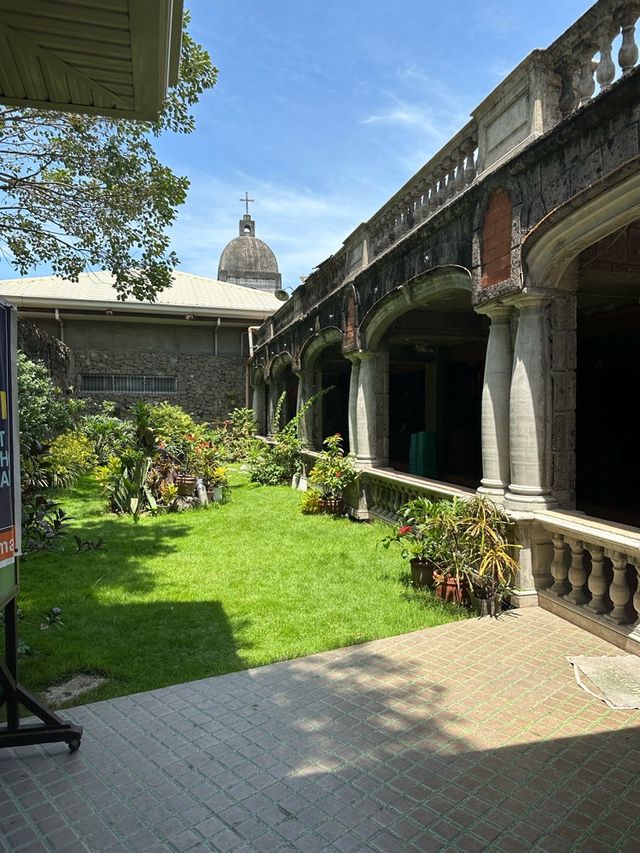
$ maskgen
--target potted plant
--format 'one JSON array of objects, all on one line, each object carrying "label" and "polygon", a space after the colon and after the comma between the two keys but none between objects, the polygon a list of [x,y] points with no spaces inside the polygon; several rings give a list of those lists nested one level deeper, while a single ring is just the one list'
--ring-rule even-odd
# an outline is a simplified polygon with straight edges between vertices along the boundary
[{"label": "potted plant", "polygon": [[436,576],[436,593],[445,600],[471,604],[482,615],[498,615],[502,608],[502,601],[511,590],[519,564],[510,551],[517,547],[509,541],[513,525],[502,509],[487,498],[477,496],[469,499],[454,498],[450,501],[441,501],[438,519],[442,556]]},{"label": "potted plant", "polygon": [[321,510],[336,515],[341,515],[344,510],[344,502],[343,498],[344,490],[356,480],[357,476],[353,455],[344,453],[341,434],[337,433],[326,438],[323,443],[325,447],[316,460],[308,479],[310,484],[318,489],[321,493],[320,502]]},{"label": "potted plant", "polygon": [[441,543],[438,537],[436,521],[438,517],[439,502],[434,502],[426,498],[419,498],[406,503],[400,510],[402,522],[392,534],[379,541],[387,549],[393,544],[399,546],[401,556],[410,562],[412,581],[415,586],[433,587],[434,583],[434,574],[438,569],[441,557]]},{"label": "potted plant", "polygon": [[205,478],[208,493],[211,500],[215,502],[223,501],[225,493],[229,486],[228,476],[226,466],[217,465],[209,470]]}]

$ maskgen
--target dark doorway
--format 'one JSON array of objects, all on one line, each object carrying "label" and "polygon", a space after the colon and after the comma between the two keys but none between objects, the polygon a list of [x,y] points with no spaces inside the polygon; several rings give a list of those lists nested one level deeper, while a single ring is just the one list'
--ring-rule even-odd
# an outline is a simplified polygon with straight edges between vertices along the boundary
[{"label": "dark doorway", "polygon": [[322,439],[340,432],[343,439],[342,445],[345,453],[349,451],[349,393],[351,370],[351,363],[341,355],[340,344],[326,349],[321,355],[322,389],[329,389],[322,399]]},{"label": "dark doorway", "polygon": [[440,381],[439,432],[442,438],[438,446],[438,459],[442,477],[445,481],[475,488],[482,478],[481,410],[484,368],[484,345],[453,347],[442,350],[440,362]]},{"label": "dark doorway", "polygon": [[438,321],[441,325],[432,331],[424,328],[428,322],[415,313],[393,328],[390,335],[389,400],[389,448],[390,466],[397,470],[428,478],[475,488],[482,478],[481,409],[486,343],[486,326],[481,317],[462,315],[428,316],[431,322]]},{"label": "dark doorway", "polygon": [[578,318],[578,352],[576,430],[576,507],[590,515],[640,527],[640,445],[638,441],[638,421],[633,395],[640,371],[640,305],[627,306],[616,310],[583,316]]}]

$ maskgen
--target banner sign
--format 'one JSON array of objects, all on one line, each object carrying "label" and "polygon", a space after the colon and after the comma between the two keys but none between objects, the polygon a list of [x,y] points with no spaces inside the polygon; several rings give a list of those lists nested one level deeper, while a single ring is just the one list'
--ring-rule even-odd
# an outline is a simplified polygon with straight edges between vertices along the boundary
[{"label": "banner sign", "polygon": [[0,299],[0,607],[16,596],[18,589],[16,558],[20,549],[20,478],[19,455],[19,432],[17,410],[17,358],[16,351],[17,313],[15,307]]}]

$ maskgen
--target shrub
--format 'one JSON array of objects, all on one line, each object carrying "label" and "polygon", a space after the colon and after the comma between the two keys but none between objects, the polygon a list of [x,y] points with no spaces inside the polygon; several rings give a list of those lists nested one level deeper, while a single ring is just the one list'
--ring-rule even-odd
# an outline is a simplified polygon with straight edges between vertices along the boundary
[{"label": "shrub", "polygon": [[321,514],[323,510],[322,509],[321,500],[322,496],[321,492],[316,489],[308,489],[303,495],[301,502],[301,512],[308,515]]},{"label": "shrub", "polygon": [[[334,387],[324,389],[311,397],[289,422],[277,432],[274,444],[267,444],[255,439],[249,457],[250,481],[266,485],[285,484],[291,482],[294,475],[300,472],[302,464],[302,452],[304,445],[298,435],[298,424],[309,408],[322,396]],[[283,392],[278,401],[274,414],[274,423],[280,423],[287,392]]]},{"label": "shrub", "polygon": [[231,460],[245,459],[250,452],[257,429],[254,411],[248,408],[237,408],[231,412],[229,420],[224,422],[225,431],[222,439],[224,446],[225,456]]},{"label": "shrub", "polygon": [[65,397],[61,390],[55,386],[43,362],[30,360],[20,350],[17,355],[18,389],[18,404],[19,408],[21,449],[24,454],[35,441],[46,443],[61,433],[76,427],[85,405],[83,401]]},{"label": "shrub", "polygon": [[132,446],[134,439],[134,426],[131,421],[127,421],[115,416],[115,404],[107,401],[102,403],[101,411],[95,414],[85,416],[82,420],[82,430],[92,443],[97,461],[101,465],[107,464],[109,457],[119,455],[127,448]]},{"label": "shrub", "polygon": [[50,445],[48,454],[45,458],[46,471],[49,484],[54,487],[70,487],[82,474],[86,473],[95,465],[96,459],[92,443],[84,433],[77,431],[64,433],[56,437]]},{"label": "shrub", "polygon": [[157,443],[164,446],[170,450],[175,450],[179,454],[188,452],[190,442],[195,439],[206,440],[206,427],[201,424],[197,424],[193,418],[179,406],[166,402],[162,402],[150,407],[148,423],[154,434]]},{"label": "shrub", "polygon": [[137,520],[141,512],[147,507],[153,511],[157,508],[155,499],[146,483],[152,460],[141,451],[130,451],[121,458],[111,457],[106,466],[99,467],[96,472],[98,480],[109,499],[110,507],[113,511],[123,514],[130,514]]},{"label": "shrub", "polygon": [[61,540],[67,533],[67,523],[69,517],[59,503],[41,494],[35,493],[23,496],[22,509],[22,560],[26,559],[29,555],[46,550],[54,550]]},{"label": "shrub", "polygon": [[351,454],[345,455],[342,446],[342,436],[337,432],[335,435],[327,437],[324,441],[325,448],[318,457],[309,476],[309,482],[318,487],[326,497],[341,497],[344,490],[356,480],[357,474],[354,464],[354,458]]}]

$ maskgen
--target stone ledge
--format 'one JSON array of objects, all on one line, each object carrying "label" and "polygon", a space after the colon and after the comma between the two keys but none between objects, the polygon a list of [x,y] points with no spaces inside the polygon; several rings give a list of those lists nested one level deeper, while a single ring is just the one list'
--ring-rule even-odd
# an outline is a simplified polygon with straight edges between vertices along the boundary
[{"label": "stone ledge", "polygon": [[597,614],[589,612],[584,606],[575,605],[564,598],[553,595],[544,589],[538,593],[538,600],[541,608],[614,645],[627,653],[632,653],[640,656],[640,630],[631,625],[618,625]]}]

